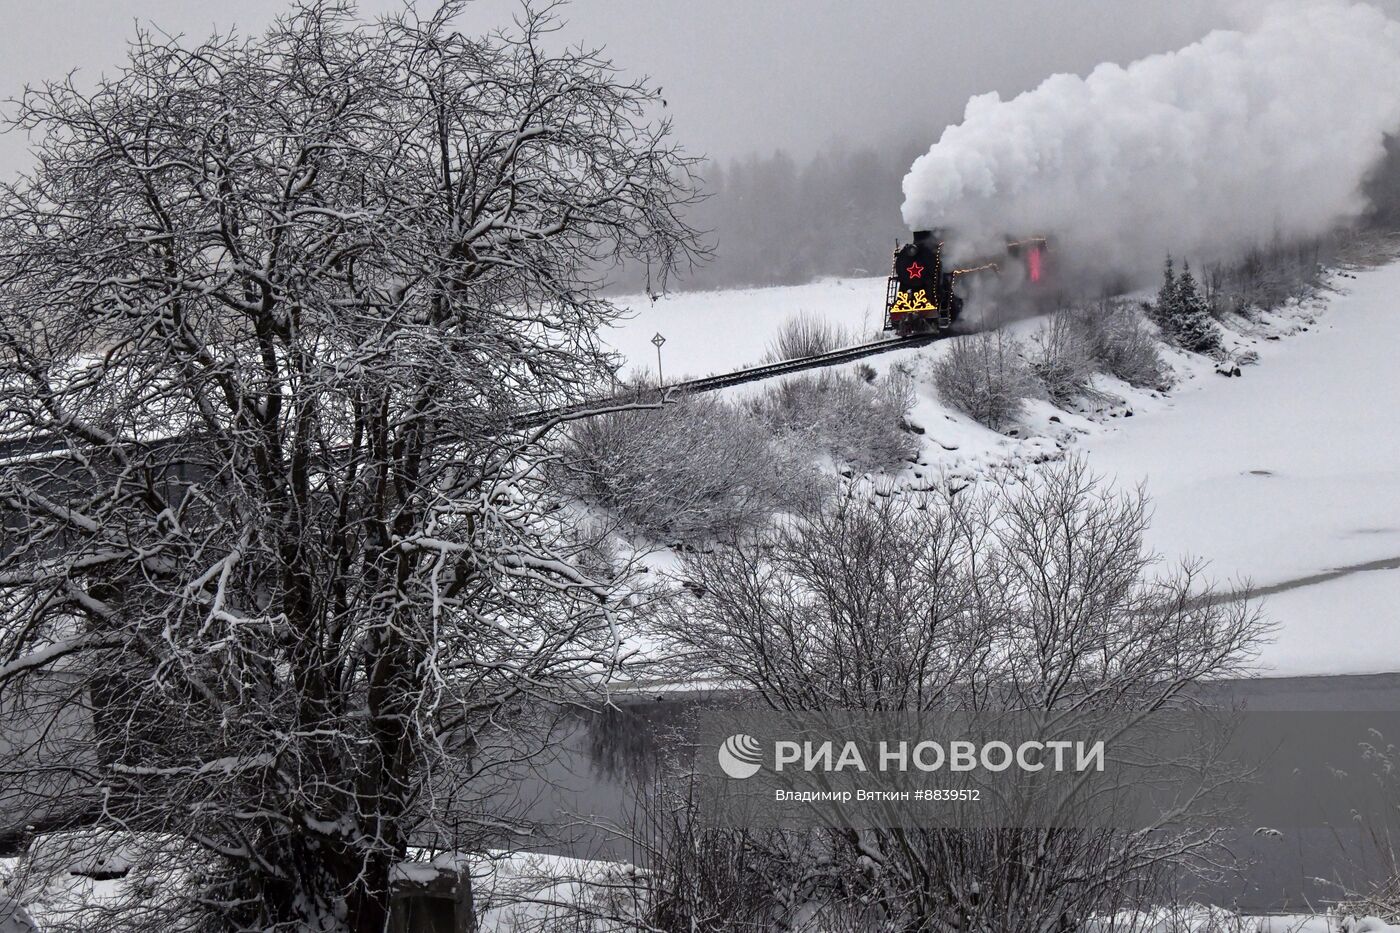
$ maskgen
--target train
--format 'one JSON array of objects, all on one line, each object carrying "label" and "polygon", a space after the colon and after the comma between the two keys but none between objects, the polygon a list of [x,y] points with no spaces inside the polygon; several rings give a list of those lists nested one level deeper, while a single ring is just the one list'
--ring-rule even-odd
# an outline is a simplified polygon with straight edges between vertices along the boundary
[{"label": "train", "polygon": [[1010,263],[1018,263],[1023,274],[1018,280],[1030,288],[1038,288],[1045,279],[1048,242],[1046,237],[1007,238],[1005,255],[958,268],[946,269],[944,259],[946,235],[943,231],[914,230],[912,242],[895,247],[886,295],[884,330],[906,336],[946,331],[954,325],[963,310],[964,300],[957,287],[961,277],[980,272],[1000,272]]}]

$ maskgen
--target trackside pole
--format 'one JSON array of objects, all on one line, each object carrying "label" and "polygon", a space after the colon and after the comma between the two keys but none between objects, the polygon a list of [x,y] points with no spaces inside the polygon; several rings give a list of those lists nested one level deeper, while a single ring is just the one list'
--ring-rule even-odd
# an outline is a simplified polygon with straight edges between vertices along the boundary
[{"label": "trackside pole", "polygon": [[662,366],[661,347],[667,341],[658,331],[650,341],[656,347],[658,364],[658,387],[664,386],[664,377],[662,371]]}]

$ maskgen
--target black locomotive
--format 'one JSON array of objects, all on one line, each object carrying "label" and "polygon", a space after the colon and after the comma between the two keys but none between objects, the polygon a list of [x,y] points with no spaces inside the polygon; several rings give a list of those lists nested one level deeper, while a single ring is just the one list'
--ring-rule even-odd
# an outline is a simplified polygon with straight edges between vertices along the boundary
[{"label": "black locomotive", "polygon": [[943,270],[942,240],[931,231],[915,231],[913,241],[896,249],[887,290],[885,329],[903,334],[949,328],[962,309],[962,299],[953,291],[953,274]]},{"label": "black locomotive", "polygon": [[[885,329],[905,335],[943,331],[951,327],[962,311],[963,299],[956,291],[957,280],[961,276],[976,272],[999,269],[999,262],[987,261],[966,268],[946,269],[943,257],[944,238],[939,231],[914,231],[912,242],[896,248],[887,287]],[[1024,263],[1025,281],[1033,286],[1042,282],[1046,239],[1039,237],[1007,242],[1007,257]]]}]

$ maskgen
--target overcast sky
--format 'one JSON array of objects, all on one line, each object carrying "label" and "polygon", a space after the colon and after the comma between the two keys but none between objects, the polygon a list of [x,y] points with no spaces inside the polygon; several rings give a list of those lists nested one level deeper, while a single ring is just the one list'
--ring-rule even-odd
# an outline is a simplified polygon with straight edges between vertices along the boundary
[{"label": "overcast sky", "polygon": [[[694,151],[720,157],[784,148],[800,157],[839,137],[853,143],[878,141],[882,136],[934,140],[946,123],[958,121],[968,96],[992,89],[1010,97],[1057,71],[1086,72],[1100,61],[1124,61],[1186,44],[1226,21],[1222,0],[737,0],[575,0],[565,11],[570,39],[603,45],[625,70],[648,73],[663,87],[681,139]],[[14,97],[26,83],[59,76],[74,68],[94,76],[117,66],[137,20],[200,39],[215,26],[259,30],[287,3],[275,0],[0,0],[0,98]],[[508,19],[515,0],[478,0],[462,18],[463,31],[480,32]],[[25,139],[0,135],[0,171],[9,174],[27,161]],[[366,16],[399,6],[401,0],[364,0],[359,7]]]}]

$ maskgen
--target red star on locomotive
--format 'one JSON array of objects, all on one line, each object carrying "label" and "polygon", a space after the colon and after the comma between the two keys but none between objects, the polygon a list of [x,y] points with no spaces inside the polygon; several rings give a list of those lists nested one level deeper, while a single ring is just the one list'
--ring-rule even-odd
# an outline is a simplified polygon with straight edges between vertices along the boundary
[{"label": "red star on locomotive", "polygon": [[923,267],[916,262],[910,264],[907,270],[907,274],[910,279],[922,279]]}]

